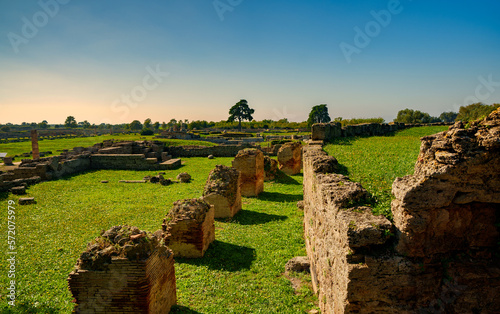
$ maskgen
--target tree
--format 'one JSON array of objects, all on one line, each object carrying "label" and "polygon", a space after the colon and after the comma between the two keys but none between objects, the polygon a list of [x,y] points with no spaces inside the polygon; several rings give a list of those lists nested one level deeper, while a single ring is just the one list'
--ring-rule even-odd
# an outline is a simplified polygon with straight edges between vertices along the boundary
[{"label": "tree", "polygon": [[135,120],[131,122],[130,127],[131,130],[141,130],[143,128],[141,123],[137,120]]},{"label": "tree", "polygon": [[153,124],[153,129],[154,127],[155,132],[158,132],[160,128],[160,124],[158,121]]},{"label": "tree", "polygon": [[242,130],[241,123],[242,120],[246,120],[250,121],[253,120],[252,114],[254,113],[254,109],[249,108],[247,101],[243,99],[240,100],[240,101],[230,108],[228,122],[234,122],[237,118],[238,122],[238,127],[240,131]]},{"label": "tree", "polygon": [[147,118],[144,122],[144,128],[147,129],[151,128],[151,124],[152,120],[149,118]]},{"label": "tree", "polygon": [[89,129],[91,126],[91,124],[86,120],[85,119],[82,123],[83,130],[84,129]]},{"label": "tree", "polygon": [[326,123],[331,121],[328,111],[327,105],[326,104],[323,104],[319,105],[313,106],[308,118],[307,123],[308,123],[308,127],[310,127],[315,123]]},{"label": "tree", "polygon": [[477,120],[482,118],[490,114],[491,112],[500,107],[500,104],[496,104],[488,105],[481,103],[476,103],[466,106],[461,106],[458,114],[456,118],[457,122],[459,120],[466,122]]},{"label": "tree", "polygon": [[47,129],[48,127],[48,122],[45,120],[41,121],[43,122],[38,123],[37,127],[40,129]]},{"label": "tree", "polygon": [[167,128],[167,123],[166,122],[162,122],[161,129],[166,130]]},{"label": "tree", "polygon": [[64,126],[68,128],[76,128],[78,125],[74,117],[72,116],[68,116],[65,121]]},{"label": "tree", "polygon": [[0,130],[4,132],[8,132],[10,131],[10,127],[6,125],[5,125],[1,127]]},{"label": "tree", "polygon": [[418,110],[408,109],[401,110],[398,112],[397,117],[394,121],[395,122],[412,124],[415,123],[429,123],[440,122],[441,120],[442,119],[436,117],[432,117],[427,113],[422,112]]},{"label": "tree", "polygon": [[458,114],[455,112],[451,112],[452,111],[448,112],[444,112],[438,117],[444,122],[454,122]]}]

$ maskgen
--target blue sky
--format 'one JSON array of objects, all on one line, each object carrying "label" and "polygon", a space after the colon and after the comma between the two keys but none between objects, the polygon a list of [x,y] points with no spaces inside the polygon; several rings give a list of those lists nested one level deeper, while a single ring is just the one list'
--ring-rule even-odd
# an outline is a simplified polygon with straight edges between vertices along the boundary
[{"label": "blue sky", "polygon": [[327,103],[331,118],[378,117],[391,121],[401,109],[409,108],[424,111],[436,116],[445,111],[458,111],[459,106],[477,101],[488,103],[500,103],[500,3],[496,1],[465,1],[443,2],[410,0],[368,1],[314,1],[206,0],[126,1],[66,0],[12,1],[0,0],[0,123],[40,122],[63,123],[67,115],[74,115],[77,121],[120,123],[149,118],[159,122],[180,119],[217,121],[227,119],[229,108],[241,99],[247,99],[257,120],[287,118],[291,121],[305,121],[313,105]]}]

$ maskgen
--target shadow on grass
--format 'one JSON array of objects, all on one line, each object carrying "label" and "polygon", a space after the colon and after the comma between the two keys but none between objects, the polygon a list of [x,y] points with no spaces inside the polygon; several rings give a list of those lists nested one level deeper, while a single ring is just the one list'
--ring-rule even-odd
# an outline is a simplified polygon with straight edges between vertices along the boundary
[{"label": "shadow on grass", "polygon": [[195,314],[203,314],[200,312],[196,311],[184,306],[178,305],[174,305],[171,309],[170,313],[178,313]]},{"label": "shadow on grass", "polygon": [[245,225],[250,225],[263,224],[274,221],[280,221],[285,220],[289,217],[286,216],[270,214],[247,210],[242,210],[236,214],[230,222]]},{"label": "shadow on grass", "polygon": [[8,198],[9,192],[5,192],[7,191],[3,192],[0,192],[0,200],[6,200]]},{"label": "shadow on grass", "polygon": [[[298,181],[291,176],[289,176],[284,173],[280,171],[279,171],[277,176],[276,177],[275,182],[284,184],[301,185]],[[302,176],[302,173],[294,175],[295,176]]]},{"label": "shadow on grass", "polygon": [[192,258],[194,259],[176,257],[175,262],[182,263],[198,266],[203,265],[212,270],[220,270],[232,272],[238,271],[244,269],[249,269],[255,257],[255,249],[215,240],[208,248],[203,258]]},{"label": "shadow on grass", "polygon": [[43,313],[52,314],[61,313],[61,310],[47,305],[36,306],[36,307],[30,304],[22,303],[17,303],[17,300],[15,304],[15,306],[11,306],[7,305],[2,308],[0,308],[0,310],[2,314],[13,313]]},{"label": "shadow on grass", "polygon": [[296,202],[302,200],[303,200],[303,195],[288,194],[273,192],[262,192],[258,195],[258,199],[261,200],[273,202]]},{"label": "shadow on grass", "polygon": [[349,172],[348,168],[344,165],[339,163],[337,166],[337,170],[336,173],[341,174],[347,176],[349,176]]}]

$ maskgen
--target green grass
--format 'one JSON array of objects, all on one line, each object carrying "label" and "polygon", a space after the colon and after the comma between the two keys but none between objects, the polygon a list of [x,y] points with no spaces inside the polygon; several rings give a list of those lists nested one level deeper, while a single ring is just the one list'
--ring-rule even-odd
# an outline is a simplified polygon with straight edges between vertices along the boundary
[{"label": "green grass", "polygon": [[[16,205],[17,257],[16,279],[17,287],[17,307],[8,309],[5,296],[8,281],[6,254],[0,260],[1,295],[0,306],[3,312],[32,313],[70,313],[73,308],[72,298],[67,288],[66,279],[87,243],[99,234],[101,230],[120,224],[133,225],[148,231],[154,231],[160,228],[162,221],[175,200],[186,198],[200,197],[209,171],[217,164],[230,165],[232,158],[184,158],[185,165],[179,169],[167,171],[165,177],[174,178],[178,173],[186,171],[194,177],[191,183],[166,186],[155,184],[129,184],[117,183],[121,179],[137,179],[156,173],[149,171],[94,171],[56,181],[44,182],[28,188],[28,196],[34,196],[38,204],[23,206]],[[305,255],[302,224],[303,214],[296,207],[296,202],[302,199],[302,176],[283,177],[276,182],[265,183],[265,191],[256,198],[243,198],[243,210],[231,220],[216,220],[216,241],[209,247],[204,258],[192,260],[177,258],[175,265],[179,306],[174,309],[173,313],[304,313],[315,307],[316,298],[308,288],[301,288],[298,293],[293,290],[289,281],[282,276],[286,261],[294,256]],[[14,199],[17,205],[18,196],[0,194],[1,213],[0,232],[4,237],[2,251],[7,251],[7,202]],[[100,180],[109,180],[108,184],[101,184]]]},{"label": "green grass", "polygon": [[[117,134],[113,135],[106,135],[91,137],[79,137],[64,139],[58,139],[52,140],[44,139],[39,141],[39,152],[52,151],[53,155],[59,155],[58,150],[71,149],[74,147],[87,147],[110,139],[121,140],[158,140],[166,143],[167,146],[180,145],[192,145],[213,146],[218,145],[210,142],[191,140],[169,139],[153,139],[154,136],[144,136],[133,134],[129,135],[125,134]],[[27,141],[23,142],[4,143],[0,144],[0,152],[7,152],[9,156],[19,155],[23,153],[29,153],[31,150],[31,141]]]},{"label": "green grass", "polygon": [[373,210],[374,214],[382,214],[391,219],[390,203],[392,199],[391,189],[393,181],[397,177],[413,174],[414,166],[418,156],[420,145],[420,137],[433,134],[446,130],[448,126],[432,126],[430,127],[420,127],[408,129],[398,132],[393,136],[367,137],[340,138],[325,146],[324,149],[328,154],[335,157],[341,165],[341,172],[349,176],[351,180],[358,182],[371,193],[375,200]]}]

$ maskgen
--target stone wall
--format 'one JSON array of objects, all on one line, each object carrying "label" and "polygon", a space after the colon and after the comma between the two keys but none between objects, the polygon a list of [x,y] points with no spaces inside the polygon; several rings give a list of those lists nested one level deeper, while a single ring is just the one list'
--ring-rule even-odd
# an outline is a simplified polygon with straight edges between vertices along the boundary
[{"label": "stone wall", "polygon": [[306,248],[310,261],[314,289],[319,295],[320,306],[323,313],[379,312],[384,313],[448,313],[471,312],[492,313],[500,312],[500,266],[498,225],[500,218],[500,109],[481,122],[473,123],[467,130],[458,122],[447,131],[422,139],[422,144],[414,175],[396,179],[393,185],[393,192],[396,198],[391,205],[395,224],[382,217],[373,216],[369,207],[363,206],[366,192],[359,184],[349,181],[347,177],[335,173],[337,166],[336,160],[322,151],[320,146],[309,146],[304,149],[304,227]]},{"label": "stone wall", "polygon": [[364,136],[377,136],[389,134],[405,128],[428,125],[450,125],[447,123],[417,124],[392,123],[388,124],[368,123],[364,124],[341,126],[341,123],[335,122],[331,122],[329,123],[321,123],[313,124],[311,131],[312,133],[311,140],[323,140],[327,141],[336,138],[341,137]]},{"label": "stone wall", "polygon": [[171,146],[166,148],[169,154],[175,157],[206,157],[210,155],[217,157],[235,157],[240,150],[247,148],[255,148],[255,146],[248,144],[244,144],[240,145],[229,145],[209,146],[211,147],[203,146]]},{"label": "stone wall", "polygon": [[176,284],[173,255],[171,251],[154,236],[134,227],[122,226],[116,226],[108,230],[89,244],[78,260],[75,270],[71,272],[68,278],[68,285],[76,304],[75,313],[169,313],[171,306],[176,305]]}]

